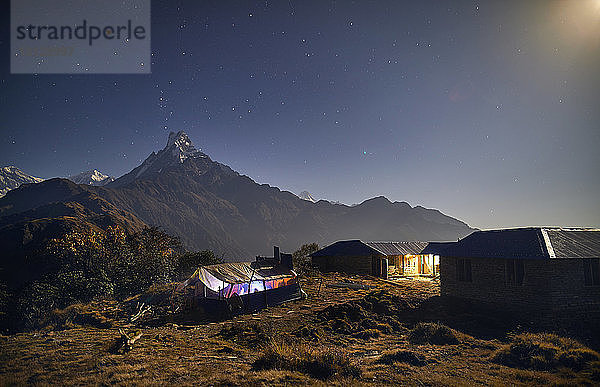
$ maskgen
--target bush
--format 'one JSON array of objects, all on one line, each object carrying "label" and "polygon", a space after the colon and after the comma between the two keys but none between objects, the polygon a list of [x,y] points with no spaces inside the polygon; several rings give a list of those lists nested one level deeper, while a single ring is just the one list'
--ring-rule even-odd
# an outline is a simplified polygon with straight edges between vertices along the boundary
[{"label": "bush", "polygon": [[409,333],[408,338],[409,342],[413,344],[426,344],[426,343],[438,345],[453,344],[458,344],[459,341],[454,331],[447,326],[440,323],[422,322],[418,322],[415,326]]},{"label": "bush", "polygon": [[352,363],[346,353],[330,349],[318,349],[302,344],[289,344],[281,342],[271,342],[269,346],[262,352],[253,364],[253,370],[267,370],[276,369],[302,372],[316,379],[326,380],[335,376],[354,377],[360,377],[361,373],[361,369]]},{"label": "bush", "polygon": [[511,367],[538,370],[553,370],[562,367],[566,367],[578,371],[589,366],[593,362],[600,361],[600,354],[584,346],[575,340],[548,333],[540,333],[534,334],[528,333],[524,333],[519,335],[513,336],[511,342],[501,348],[492,355],[492,361]]},{"label": "bush", "polygon": [[193,259],[198,262],[214,259],[214,254],[207,252],[193,253],[187,256],[189,261],[177,260],[176,252],[180,247],[179,240],[155,228],[147,228],[128,236],[121,227],[109,227],[105,230],[94,229],[82,230],[71,230],[60,237],[49,240],[44,247],[32,254],[27,261],[31,272],[40,274],[37,279],[18,289],[8,289],[0,283],[0,305],[3,310],[12,310],[11,314],[0,315],[0,322],[3,328],[9,328],[13,331],[36,328],[51,310],[63,308],[74,303],[87,303],[94,299],[115,296],[122,298],[141,292],[154,284],[163,284],[173,280],[178,263],[188,262]]},{"label": "bush", "polygon": [[35,281],[26,287],[20,296],[16,306],[16,319],[23,329],[32,329],[37,327],[41,319],[49,312],[58,306],[60,298],[59,291],[56,287],[44,282]]},{"label": "bush", "polygon": [[387,352],[383,354],[378,358],[376,362],[379,363],[391,365],[395,362],[400,362],[405,363],[416,366],[422,366],[427,364],[427,361],[421,358],[412,351],[402,350],[397,350],[395,351]]},{"label": "bush", "polygon": [[321,319],[326,320],[340,319],[346,321],[357,322],[369,318],[365,310],[359,303],[355,302],[350,302],[348,303],[331,305],[319,312]]}]

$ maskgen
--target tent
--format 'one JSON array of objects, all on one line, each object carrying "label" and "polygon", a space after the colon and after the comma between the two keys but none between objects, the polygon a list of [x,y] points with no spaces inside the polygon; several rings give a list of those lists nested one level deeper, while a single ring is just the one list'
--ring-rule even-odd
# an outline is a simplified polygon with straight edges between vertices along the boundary
[{"label": "tent", "polygon": [[235,314],[256,310],[288,301],[300,299],[303,293],[300,287],[296,273],[292,269],[276,260],[258,260],[254,262],[239,262],[219,264],[199,267],[189,279],[179,285],[177,291],[184,291],[192,307],[213,313],[215,309]]}]

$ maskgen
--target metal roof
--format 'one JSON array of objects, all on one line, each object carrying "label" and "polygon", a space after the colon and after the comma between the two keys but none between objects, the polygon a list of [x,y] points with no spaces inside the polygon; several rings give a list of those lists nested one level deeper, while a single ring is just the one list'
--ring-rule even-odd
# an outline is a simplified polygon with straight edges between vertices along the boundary
[{"label": "metal roof", "polygon": [[374,241],[364,242],[360,240],[349,240],[345,241],[338,241],[312,254],[311,257],[328,256],[359,256],[384,255],[388,256],[393,255],[419,254],[426,246],[427,242],[414,241],[406,242],[384,242]]},{"label": "metal roof", "polygon": [[405,255],[409,254],[413,255],[418,254],[427,246],[427,242],[416,241],[396,242],[368,241],[363,243],[379,251],[384,255],[388,256],[397,255]]},{"label": "metal roof", "polygon": [[377,254],[381,254],[381,252],[367,245],[359,240],[349,240],[345,241],[339,241],[332,244],[310,255],[313,257],[326,256],[367,256]]},{"label": "metal roof", "polygon": [[442,255],[443,252],[448,248],[454,244],[458,242],[455,241],[451,241],[453,242],[429,242],[425,248],[419,253],[422,254],[427,254]]},{"label": "metal roof", "polygon": [[497,258],[536,259],[567,258],[600,258],[600,229],[572,228],[553,228],[531,227],[527,228],[506,229],[483,231],[476,231],[445,249],[442,255],[450,257]]},{"label": "metal roof", "polygon": [[545,230],[554,254],[551,258],[600,258],[600,230],[588,230],[550,229]]}]

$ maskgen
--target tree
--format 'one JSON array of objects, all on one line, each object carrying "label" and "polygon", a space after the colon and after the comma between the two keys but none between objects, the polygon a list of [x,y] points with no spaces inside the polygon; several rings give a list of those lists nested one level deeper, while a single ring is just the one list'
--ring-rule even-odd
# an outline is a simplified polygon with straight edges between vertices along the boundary
[{"label": "tree", "polygon": [[213,251],[207,250],[201,250],[203,251],[190,252],[186,252],[179,255],[177,257],[176,279],[182,280],[192,275],[199,266],[218,264],[224,261],[216,256]]},{"label": "tree", "polygon": [[304,244],[296,251],[292,255],[293,263],[295,268],[300,269],[305,267],[310,264],[309,259],[309,255],[319,250],[318,244],[313,242],[314,243]]}]

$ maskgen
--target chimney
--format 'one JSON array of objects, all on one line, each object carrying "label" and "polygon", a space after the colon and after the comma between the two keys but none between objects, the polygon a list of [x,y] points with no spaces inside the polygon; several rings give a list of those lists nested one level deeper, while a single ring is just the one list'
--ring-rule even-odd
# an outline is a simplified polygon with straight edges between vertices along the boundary
[{"label": "chimney", "polygon": [[274,260],[278,263],[282,262],[281,261],[281,257],[280,250],[278,246],[274,246]]}]

